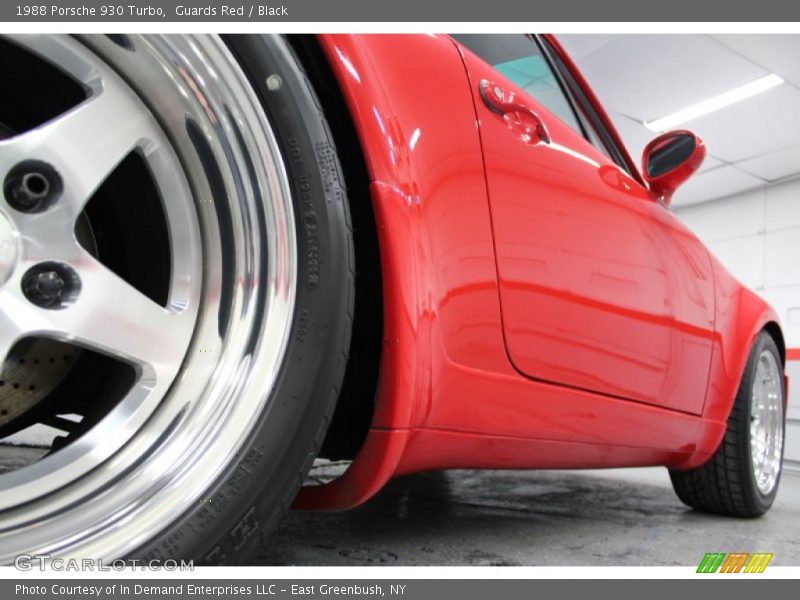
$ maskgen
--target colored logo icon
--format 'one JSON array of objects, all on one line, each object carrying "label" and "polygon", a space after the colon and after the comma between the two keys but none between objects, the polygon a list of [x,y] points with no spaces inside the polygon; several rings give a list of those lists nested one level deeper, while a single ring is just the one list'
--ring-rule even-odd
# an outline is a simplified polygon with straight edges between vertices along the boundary
[{"label": "colored logo icon", "polygon": [[773,557],[773,553],[706,553],[704,557],[701,561],[696,571],[698,573],[763,573]]}]

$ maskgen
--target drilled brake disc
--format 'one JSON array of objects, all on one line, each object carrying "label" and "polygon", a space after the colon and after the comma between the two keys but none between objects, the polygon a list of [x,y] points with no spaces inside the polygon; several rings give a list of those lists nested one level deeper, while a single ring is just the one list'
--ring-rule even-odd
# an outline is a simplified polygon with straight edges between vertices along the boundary
[{"label": "drilled brake disc", "polygon": [[80,350],[74,346],[61,342],[41,338],[18,344],[8,357],[0,371],[0,427],[26,413],[48,395],[66,376],[74,364]]}]

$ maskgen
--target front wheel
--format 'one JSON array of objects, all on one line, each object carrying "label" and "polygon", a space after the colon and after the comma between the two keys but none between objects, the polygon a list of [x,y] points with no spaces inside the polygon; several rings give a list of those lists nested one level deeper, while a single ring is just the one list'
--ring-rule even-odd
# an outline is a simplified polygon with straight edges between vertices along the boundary
[{"label": "front wheel", "polygon": [[102,558],[190,558],[206,564],[245,563],[293,499],[321,443],[336,401],[347,359],[353,312],[353,252],[346,193],[330,132],[313,91],[286,41],[279,37],[115,36],[13,36],[0,42],[3,62],[12,66],[0,85],[0,179],[4,183],[0,212],[0,437],[28,442],[26,450],[0,441],[1,470],[22,452],[39,459],[0,474],[0,560],[7,563],[20,554]]},{"label": "front wheel", "polygon": [[766,332],[761,332],[752,348],[740,386],[728,422],[726,434],[717,450],[709,461],[697,468],[685,471],[670,470],[671,481],[678,496],[685,504],[702,511],[737,517],[759,517],[771,507],[777,492],[781,471],[784,443],[786,392],[779,351],[773,338]]}]

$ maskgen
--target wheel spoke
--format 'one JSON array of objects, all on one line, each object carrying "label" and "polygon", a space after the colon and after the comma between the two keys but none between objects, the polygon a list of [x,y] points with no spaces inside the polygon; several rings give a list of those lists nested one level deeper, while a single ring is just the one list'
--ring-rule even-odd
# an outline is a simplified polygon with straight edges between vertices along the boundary
[{"label": "wheel spoke", "polygon": [[28,307],[26,302],[15,295],[5,290],[0,290],[0,366],[6,359],[7,355],[17,340],[24,336],[25,330],[25,324],[23,316]]},{"label": "wheel spoke", "polygon": [[87,260],[79,271],[83,287],[74,308],[85,318],[73,332],[82,342],[101,351],[106,351],[120,358],[127,359],[143,365],[148,364],[154,368],[176,369],[175,357],[183,354],[174,347],[185,347],[179,316],[172,313],[154,302],[96,261]]},{"label": "wheel spoke", "polygon": [[35,129],[4,141],[0,142],[0,175],[4,179],[11,167],[27,160],[42,161],[52,166],[63,181],[63,192],[50,216],[63,223],[66,216],[73,223],[95,191],[123,159],[136,148],[144,146],[157,126],[152,116],[134,99],[114,85],[109,84],[75,108]]},{"label": "wheel spoke", "polygon": [[71,342],[134,364],[150,384],[160,383],[172,378],[180,366],[182,354],[191,336],[193,322],[181,313],[174,313],[151,300],[85,252],[81,261],[73,266],[80,279],[80,290],[73,303],[62,309],[28,308],[39,316],[38,334]]}]

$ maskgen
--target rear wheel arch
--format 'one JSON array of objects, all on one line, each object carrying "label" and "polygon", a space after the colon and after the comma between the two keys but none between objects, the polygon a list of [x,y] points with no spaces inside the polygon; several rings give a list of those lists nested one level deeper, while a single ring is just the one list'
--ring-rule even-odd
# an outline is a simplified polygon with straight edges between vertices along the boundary
[{"label": "rear wheel arch", "polygon": [[786,346],[783,332],[779,324],[775,321],[770,321],[765,324],[763,329],[770,335],[775,342],[778,348],[783,366],[785,367],[786,363]]}]

